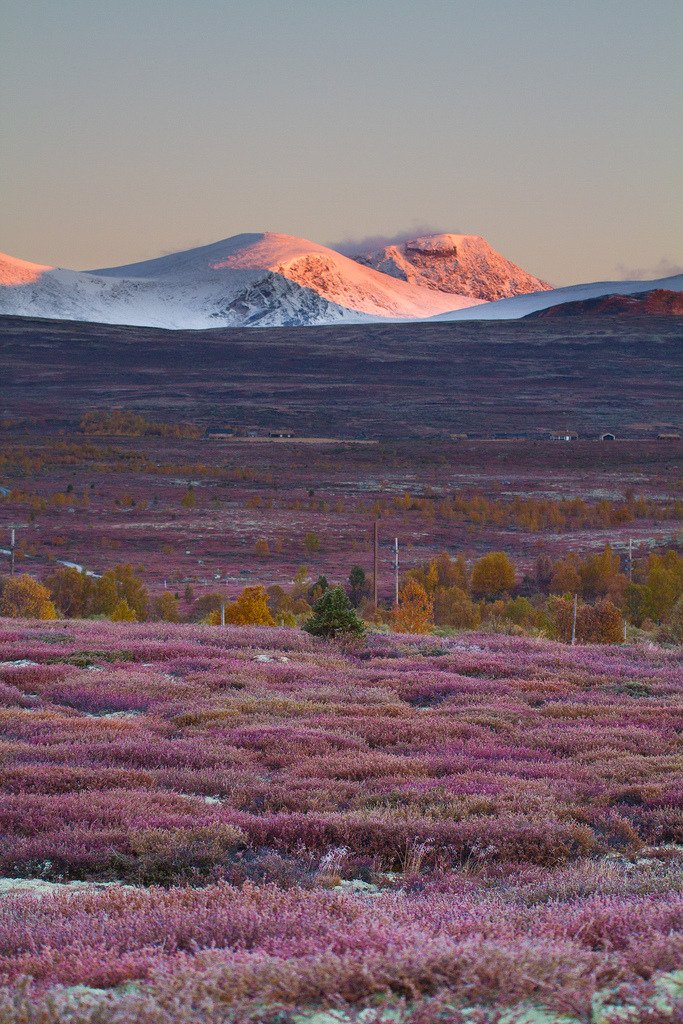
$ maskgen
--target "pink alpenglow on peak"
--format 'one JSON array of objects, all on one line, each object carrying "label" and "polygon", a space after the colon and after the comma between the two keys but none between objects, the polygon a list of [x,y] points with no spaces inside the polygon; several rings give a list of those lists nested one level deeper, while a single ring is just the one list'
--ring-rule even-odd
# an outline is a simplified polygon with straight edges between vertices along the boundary
[{"label": "pink alpenglow on peak", "polygon": [[257,234],[242,234],[205,246],[133,265],[94,271],[96,275],[121,277],[170,278],[180,274],[215,279],[219,272],[226,282],[236,273],[255,272],[275,274],[352,313],[384,318],[415,318],[476,304],[469,295],[453,291],[447,296],[434,293],[433,289],[420,282],[408,282],[364,266],[334,250],[312,241],[281,233],[266,232]]},{"label": "pink alpenglow on peak", "polygon": [[0,314],[180,329],[257,326],[261,327],[300,326],[392,320],[422,319],[478,304],[481,300],[465,292],[434,289],[423,282],[405,280],[369,267],[315,242],[281,233],[241,234],[215,243],[133,264],[81,272],[40,268],[44,273],[27,274],[25,280],[14,270],[8,281],[0,281]]},{"label": "pink alpenglow on peak", "polygon": [[39,280],[44,273],[53,269],[49,266],[34,263],[0,253],[0,287],[15,287],[30,284]]},{"label": "pink alpenglow on peak", "polygon": [[[446,234],[422,235],[352,259],[317,242],[281,233],[264,232],[237,235],[218,242],[132,264],[85,271],[61,269],[0,256],[0,315],[7,315],[177,329],[305,326],[419,320],[509,319],[572,300],[614,293],[644,292],[645,282],[598,283],[553,290],[551,286],[511,263],[478,235]],[[653,282],[649,286],[681,290],[682,277]]]},{"label": "pink alpenglow on peak", "polygon": [[448,293],[455,292],[486,301],[492,301],[526,293],[550,290],[552,286],[525,271],[494,250],[485,239],[477,235],[444,233],[424,236],[387,246],[375,252],[359,255],[355,258],[363,265],[370,266],[384,273],[417,285]]}]

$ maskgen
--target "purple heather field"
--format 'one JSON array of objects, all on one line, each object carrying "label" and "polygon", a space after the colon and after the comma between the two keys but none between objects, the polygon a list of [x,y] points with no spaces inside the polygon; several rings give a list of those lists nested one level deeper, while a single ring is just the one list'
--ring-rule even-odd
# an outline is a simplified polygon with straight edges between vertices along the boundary
[{"label": "purple heather field", "polygon": [[72,621],[38,622],[0,621],[1,782],[0,1022],[96,1024],[374,1022],[603,1022],[674,1021],[682,951],[680,731],[683,723],[680,652],[653,645],[576,647],[527,638],[470,633],[451,638],[381,634],[353,646],[320,641],[299,630]]}]

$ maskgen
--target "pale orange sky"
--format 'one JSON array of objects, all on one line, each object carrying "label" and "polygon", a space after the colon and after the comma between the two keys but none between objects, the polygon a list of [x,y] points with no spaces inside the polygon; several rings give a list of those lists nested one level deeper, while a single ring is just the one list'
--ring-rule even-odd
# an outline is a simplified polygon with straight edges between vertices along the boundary
[{"label": "pale orange sky", "polygon": [[661,276],[683,265],[681,192],[681,5],[675,0],[575,0],[571,3],[495,0],[337,0],[273,2],[269,0],[110,0],[4,0],[0,46],[1,208],[0,251],[38,262],[83,269],[127,263],[244,232],[272,230],[325,242],[430,229],[481,234],[510,259],[555,284],[629,276]]}]

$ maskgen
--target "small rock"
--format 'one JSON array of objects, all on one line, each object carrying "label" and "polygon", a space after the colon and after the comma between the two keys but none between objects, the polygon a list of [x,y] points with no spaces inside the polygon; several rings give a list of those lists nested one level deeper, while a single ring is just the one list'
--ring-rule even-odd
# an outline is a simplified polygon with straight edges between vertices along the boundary
[{"label": "small rock", "polygon": [[0,897],[24,893],[29,895],[41,897],[52,893],[65,892],[72,894],[77,894],[85,892],[91,892],[108,888],[112,886],[121,886],[128,889],[134,888],[119,882],[89,882],[85,881],[53,882],[39,878],[0,878]]},{"label": "small rock", "polygon": [[339,884],[333,887],[333,891],[340,891],[354,894],[371,895],[377,895],[382,893],[378,886],[360,879],[342,880]]}]

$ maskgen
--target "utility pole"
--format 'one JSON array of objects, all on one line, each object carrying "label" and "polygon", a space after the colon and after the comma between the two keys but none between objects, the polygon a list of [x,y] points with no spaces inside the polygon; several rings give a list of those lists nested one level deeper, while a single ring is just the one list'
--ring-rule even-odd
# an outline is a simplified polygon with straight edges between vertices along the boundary
[{"label": "utility pole", "polygon": [[221,626],[225,627],[225,603],[223,600],[221,603]]},{"label": "utility pole", "polygon": [[16,547],[16,530],[26,528],[25,524],[8,524],[8,528],[10,536],[10,546],[9,550],[10,556],[10,573],[13,577],[15,573]]},{"label": "utility pole", "polygon": [[628,573],[630,582],[632,581],[633,567],[633,543],[632,538],[629,538],[628,556],[629,558]]},{"label": "utility pole", "polygon": [[395,538],[394,560],[395,588],[395,605],[398,606],[399,602],[399,543],[398,538]]},{"label": "utility pole", "polygon": [[376,610],[378,606],[378,521],[375,519],[373,530],[373,602]]},{"label": "utility pole", "polygon": [[575,645],[576,641],[577,608],[578,606],[578,594],[574,595],[573,611],[572,628],[571,641],[571,645]]}]

